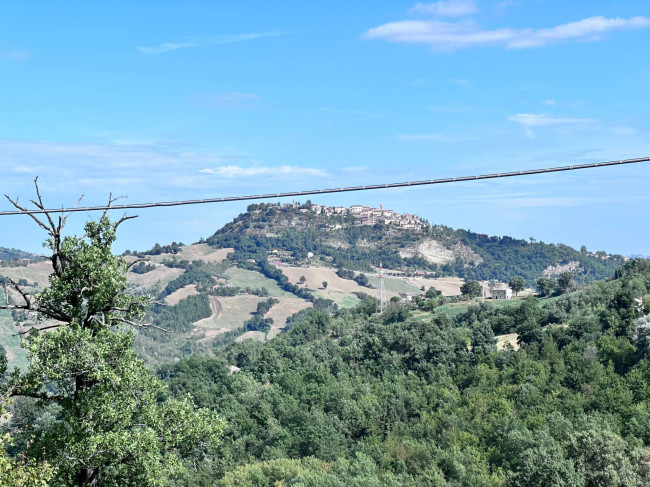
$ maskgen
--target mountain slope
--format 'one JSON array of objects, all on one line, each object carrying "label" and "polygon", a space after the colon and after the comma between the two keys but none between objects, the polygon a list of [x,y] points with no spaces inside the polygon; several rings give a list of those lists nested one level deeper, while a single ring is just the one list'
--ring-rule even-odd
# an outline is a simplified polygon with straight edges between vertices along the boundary
[{"label": "mountain slope", "polygon": [[282,260],[300,265],[316,261],[340,268],[369,271],[381,262],[385,268],[406,271],[433,271],[439,276],[456,276],[470,279],[508,281],[513,275],[521,275],[529,285],[556,267],[570,266],[578,282],[584,283],[611,277],[616,269],[626,261],[623,257],[600,253],[580,252],[566,245],[522,240],[506,237],[496,237],[422,222],[419,228],[405,228],[389,224],[360,225],[359,220],[348,212],[329,215],[318,214],[308,205],[279,207],[268,204],[250,205],[247,212],[239,216],[207,239],[207,243],[217,248],[230,247],[235,249],[235,259],[241,262],[277,255]]}]

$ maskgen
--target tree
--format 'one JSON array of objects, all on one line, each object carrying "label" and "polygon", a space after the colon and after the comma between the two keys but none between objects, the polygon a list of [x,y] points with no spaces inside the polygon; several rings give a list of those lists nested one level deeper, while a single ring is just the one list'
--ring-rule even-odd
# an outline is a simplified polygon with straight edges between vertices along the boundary
[{"label": "tree", "polygon": [[557,281],[559,289],[563,293],[572,292],[575,288],[575,280],[573,274],[569,271],[563,271],[559,276]]},{"label": "tree", "polygon": [[[46,325],[23,332],[30,365],[26,374],[16,369],[3,383],[4,395],[34,397],[44,405],[56,404],[59,411],[58,420],[46,429],[34,431],[34,438],[25,453],[35,461],[57,465],[54,484],[83,486],[108,485],[159,485],[183,470],[180,455],[199,442],[215,442],[225,426],[222,419],[206,410],[196,410],[190,397],[158,401],[165,393],[165,386],[148,369],[133,349],[133,328],[154,326],[140,322],[149,303],[149,296],[134,297],[127,294],[126,263],[123,258],[114,256],[111,251],[118,226],[132,217],[125,216],[113,223],[105,211],[99,220],[86,222],[84,236],[62,236],[68,213],[55,219],[48,214],[42,219],[29,214],[50,236],[44,245],[50,249],[53,272],[49,278],[49,287],[37,295],[31,295],[9,278],[8,283],[21,297],[22,302],[2,305],[0,309],[21,309],[35,311],[48,320]],[[36,180],[37,199],[33,202],[39,210],[45,210]],[[16,201],[8,198],[17,209],[25,211]],[[109,199],[109,208],[115,200]]]},{"label": "tree", "polygon": [[440,296],[442,295],[441,291],[440,291],[433,287],[431,287],[426,291],[425,296],[427,299],[431,298],[435,298]]},{"label": "tree", "polygon": [[555,279],[547,277],[541,277],[536,281],[537,291],[539,295],[547,297],[552,295],[554,293],[557,286],[557,283]]},{"label": "tree", "polygon": [[472,326],[472,334],[471,339],[472,353],[475,355],[485,355],[497,351],[497,340],[491,327],[487,322],[482,322],[476,323]]},{"label": "tree", "polygon": [[323,289],[327,289],[328,283],[327,281],[323,281],[322,284]]},{"label": "tree", "polygon": [[303,274],[302,276],[300,276],[299,280],[299,284],[304,284],[306,282],[306,278]]},{"label": "tree", "polygon": [[523,291],[525,288],[525,280],[520,276],[515,276],[511,278],[509,282],[509,286],[515,294],[517,296],[519,292]]},{"label": "tree", "polygon": [[476,281],[470,280],[466,280],[460,289],[463,296],[470,298],[477,297],[482,295],[482,287],[480,283]]},{"label": "tree", "polygon": [[[12,443],[12,438],[8,433],[0,434],[0,485],[7,487],[16,487],[47,486],[54,475],[55,471],[53,466],[46,462],[38,462],[21,458],[10,457],[6,452],[6,447]],[[8,399],[5,391],[4,395],[0,396],[0,422],[6,422],[8,414],[5,409]],[[6,372],[7,364],[6,356],[0,352],[0,376]]]}]

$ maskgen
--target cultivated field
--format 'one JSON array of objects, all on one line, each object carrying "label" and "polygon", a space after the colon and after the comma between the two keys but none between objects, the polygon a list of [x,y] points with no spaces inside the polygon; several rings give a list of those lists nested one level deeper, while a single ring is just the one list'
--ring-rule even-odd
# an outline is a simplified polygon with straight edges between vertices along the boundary
[{"label": "cultivated field", "polygon": [[191,284],[177,290],[172,293],[165,298],[166,303],[170,305],[174,305],[178,304],[181,300],[186,298],[189,296],[198,294],[195,284]]},{"label": "cultivated field", "polygon": [[157,266],[155,269],[144,274],[139,274],[131,272],[127,273],[127,278],[130,283],[137,287],[148,289],[152,288],[155,286],[160,289],[164,288],[168,283],[185,272],[185,269],[174,268],[170,268],[162,266]]},{"label": "cultivated field", "polygon": [[265,316],[265,317],[272,318],[274,322],[268,333],[268,339],[274,338],[285,326],[287,318],[302,310],[312,306],[311,302],[295,297],[291,298],[283,297],[278,298],[279,303],[275,304]]},{"label": "cultivated field", "polygon": [[224,273],[228,276],[230,284],[234,286],[238,286],[243,288],[248,287],[256,289],[266,288],[269,293],[269,296],[276,297],[293,297],[293,294],[283,291],[278,285],[276,281],[268,278],[258,272],[234,267],[229,269]]},{"label": "cultivated field", "polygon": [[433,287],[441,292],[445,296],[461,295],[460,288],[464,284],[464,280],[460,278],[443,278],[429,279],[414,277],[410,277],[407,282],[419,289],[423,286],[427,289]]},{"label": "cultivated field", "polygon": [[210,296],[211,306],[213,313],[210,317],[200,320],[193,324],[197,332],[201,332],[207,334],[205,339],[214,337],[219,334],[242,326],[246,321],[252,317],[252,313],[256,311],[257,303],[263,300],[263,298],[250,295],[240,295],[232,297],[222,297]]},{"label": "cultivated field", "polygon": [[[297,284],[302,275],[306,278],[306,282],[302,286],[306,287],[315,291],[319,296],[323,297],[330,292],[337,292],[348,293],[361,292],[374,297],[379,297],[379,289],[372,289],[358,285],[355,281],[341,278],[337,275],[333,269],[321,267],[286,267],[282,266],[278,267],[288,278],[292,283]],[[399,294],[387,289],[386,294],[388,298]],[[325,280],[328,284],[324,290],[322,284]],[[330,297],[327,299],[334,299]]]},{"label": "cultivated field", "polygon": [[163,253],[158,255],[151,255],[146,257],[153,262],[161,262],[166,259],[189,260],[189,261],[198,260],[208,263],[220,262],[226,259],[227,255],[235,250],[231,248],[220,249],[216,250],[207,244],[194,244],[196,245],[191,245],[180,247],[179,252],[176,254]]},{"label": "cultivated field", "polygon": [[327,290],[320,289],[311,292],[318,298],[327,299],[331,300],[335,303],[341,308],[352,308],[359,304],[361,301],[357,296],[353,294],[340,291],[334,291],[329,289],[329,286]]},{"label": "cultivated field", "polygon": [[266,336],[264,332],[258,331],[248,331],[236,338],[235,342],[241,342],[247,339],[250,339],[258,341],[263,342],[266,340]]},{"label": "cultivated field", "polygon": [[31,284],[37,281],[39,289],[42,289],[49,284],[48,278],[53,270],[50,260],[29,265],[25,267],[4,267],[0,268],[0,275],[8,277],[16,281],[22,279],[26,279]]},{"label": "cultivated field", "polygon": [[[412,284],[403,278],[388,277],[384,277],[384,282],[386,291],[392,293],[406,293],[411,294],[415,293],[418,294],[421,292],[420,288]],[[379,289],[379,277],[376,275],[367,275],[369,281],[375,288]]]}]

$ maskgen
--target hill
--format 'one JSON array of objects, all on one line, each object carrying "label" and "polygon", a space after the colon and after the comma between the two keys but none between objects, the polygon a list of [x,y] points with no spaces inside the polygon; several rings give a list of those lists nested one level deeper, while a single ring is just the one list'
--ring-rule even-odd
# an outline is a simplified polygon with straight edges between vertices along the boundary
[{"label": "hill", "polygon": [[[0,247],[0,262],[5,261],[19,261],[23,259],[36,260],[42,259],[42,256],[38,256],[37,254],[29,253],[21,250],[10,248]],[[6,262],[5,265],[9,265]]]},{"label": "hill", "polygon": [[[376,266],[381,260],[387,273],[384,281],[387,299],[415,298],[415,306],[423,319],[439,308],[458,313],[462,303],[456,303],[464,279],[480,279],[487,290],[488,280],[508,281],[513,275],[523,275],[530,286],[542,275],[570,270],[581,284],[597,279],[611,278],[623,258],[602,253],[579,252],[566,246],[483,235],[429,224],[414,215],[398,215],[390,210],[369,209],[389,216],[382,221],[340,208],[324,208],[309,204],[303,205],[254,205],[203,242],[191,245],[173,242],[167,245],[156,244],[150,251],[126,251],[127,261],[141,260],[127,273],[133,293],[150,293],[160,304],[153,305],[147,319],[175,333],[163,336],[150,330],[139,331],[136,339],[139,352],[152,364],[183,357],[200,350],[205,351],[248,337],[263,341],[275,337],[291,322],[293,314],[311,307],[328,312],[356,307],[367,298],[379,298],[379,280]],[[48,262],[30,263],[15,259],[6,262],[0,274],[31,285],[36,292],[46,284],[50,268]],[[13,334],[12,322],[24,329],[35,323],[33,316],[0,312],[6,336]],[[6,346],[18,363],[24,361],[24,352],[13,339]],[[424,290],[435,288],[440,295],[424,297]],[[14,257],[32,254],[12,250]]]},{"label": "hill", "polygon": [[586,283],[610,277],[616,269],[626,261],[625,257],[601,252],[591,253],[584,249],[578,251],[568,246],[475,233],[468,230],[456,230],[440,225],[431,225],[417,218],[418,224],[404,225],[380,218],[362,220],[349,209],[334,207],[337,211],[327,212],[314,210],[321,207],[308,202],[302,206],[298,204],[281,206],[269,204],[250,205],[247,212],[240,215],[205,241],[216,248],[230,247],[235,250],[234,259],[240,262],[269,258],[298,265],[318,264],[360,271],[370,271],[382,262],[385,268],[408,272],[424,271],[433,272],[438,277],[451,276],[479,280],[497,280],[506,282],[514,275],[521,275],[531,287],[539,277],[570,269],[579,283]]}]

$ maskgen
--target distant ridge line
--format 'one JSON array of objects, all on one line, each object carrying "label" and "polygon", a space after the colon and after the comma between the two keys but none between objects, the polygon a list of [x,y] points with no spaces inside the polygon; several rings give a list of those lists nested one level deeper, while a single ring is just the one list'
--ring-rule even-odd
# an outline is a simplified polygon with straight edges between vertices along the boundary
[{"label": "distant ridge line", "polygon": [[430,185],[500,178],[521,176],[568,171],[626,164],[631,164],[650,161],[650,156],[640,158],[574,165],[542,169],[536,169],[470,176],[383,184],[301,191],[242,196],[161,202],[96,206],[47,209],[0,211],[0,216],[82,212],[129,209],[137,209],[215,203],[250,200],[255,200],[323,194],[349,192],[415,186]]}]

